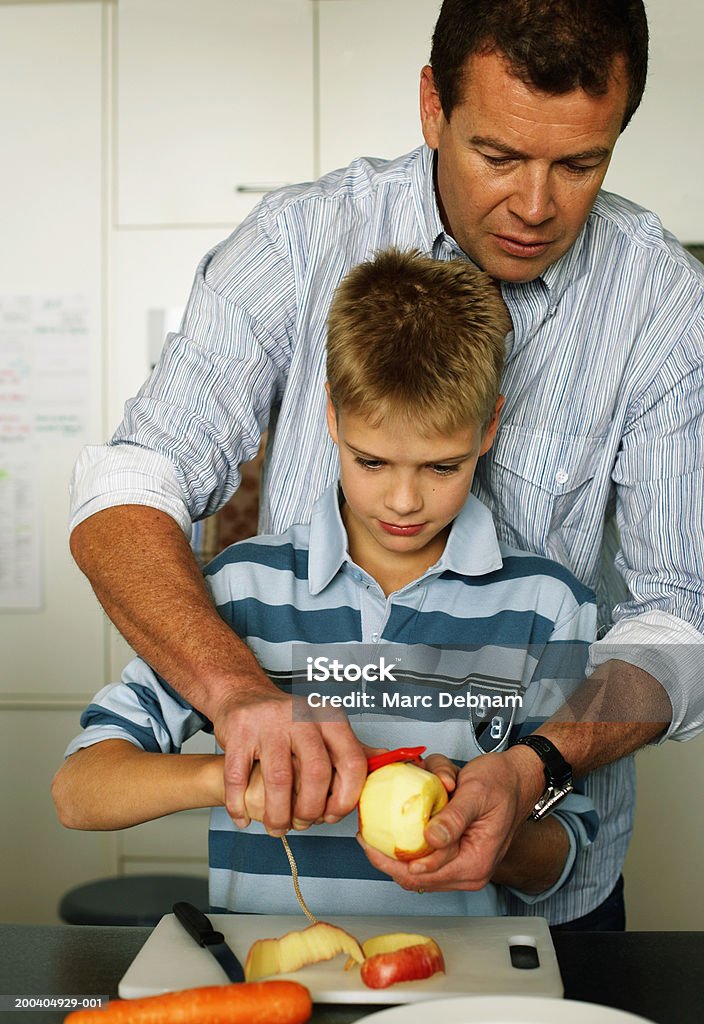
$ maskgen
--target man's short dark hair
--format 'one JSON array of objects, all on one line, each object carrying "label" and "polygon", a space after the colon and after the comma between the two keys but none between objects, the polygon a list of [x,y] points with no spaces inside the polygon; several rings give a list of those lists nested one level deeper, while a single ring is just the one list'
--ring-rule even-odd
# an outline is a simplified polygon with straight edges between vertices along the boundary
[{"label": "man's short dark hair", "polygon": [[467,59],[474,54],[502,53],[505,57],[513,74],[526,84],[551,94],[562,94],[580,88],[592,95],[604,95],[608,89],[614,59],[620,54],[625,58],[629,79],[628,100],[621,131],[625,128],[640,103],[646,82],[648,53],[648,27],[642,0],[444,0],[434,31],[430,61],[444,116],[448,120],[462,97],[463,79]]}]

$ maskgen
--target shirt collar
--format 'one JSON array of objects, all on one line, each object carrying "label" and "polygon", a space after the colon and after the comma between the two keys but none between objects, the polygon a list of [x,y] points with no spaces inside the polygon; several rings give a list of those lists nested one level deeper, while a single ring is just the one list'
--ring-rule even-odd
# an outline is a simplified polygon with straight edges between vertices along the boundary
[{"label": "shirt collar", "polygon": [[[503,564],[498,540],[491,512],[471,493],[461,511],[453,522],[445,549],[440,559],[428,573],[434,577],[447,570],[466,576],[479,576],[498,570]],[[324,590],[349,558],[347,547],[347,536],[341,515],[338,485],[334,484],[327,488],[315,504],[312,511],[309,538],[309,590],[314,596]]]},{"label": "shirt collar", "polygon": [[347,559],[347,535],[341,516],[338,483],[329,486],[314,504],[311,515],[309,539],[309,564],[308,568],[310,593],[314,595],[319,593],[327,587]]},{"label": "shirt collar", "polygon": [[567,289],[587,272],[588,258],[588,247],[586,243],[590,225],[590,215],[571,247],[559,260],[547,267],[541,278],[549,293],[551,309],[555,308]]},{"label": "shirt collar", "polygon": [[500,548],[492,515],[490,511],[480,500],[470,493],[461,511],[453,522],[445,549],[439,561],[431,571],[434,575],[446,570],[465,576],[481,576],[501,568],[503,564]]},{"label": "shirt collar", "polygon": [[454,240],[445,231],[440,214],[435,188],[435,150],[430,149],[426,144],[419,149],[419,158],[415,166],[415,185],[414,192],[418,205],[418,213],[426,237],[427,252],[435,258],[442,258],[441,251],[446,246],[467,258],[461,251]]}]

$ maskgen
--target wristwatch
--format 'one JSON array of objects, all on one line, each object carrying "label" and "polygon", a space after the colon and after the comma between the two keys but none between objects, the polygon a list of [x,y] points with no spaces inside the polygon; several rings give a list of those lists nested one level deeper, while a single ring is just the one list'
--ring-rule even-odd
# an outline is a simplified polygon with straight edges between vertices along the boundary
[{"label": "wristwatch", "polygon": [[537,802],[529,816],[529,820],[539,821],[554,810],[567,796],[573,790],[572,771],[571,765],[566,761],[553,743],[545,737],[537,734],[532,734],[518,739],[515,745],[523,744],[530,747],[543,761],[546,783],[546,789]]}]

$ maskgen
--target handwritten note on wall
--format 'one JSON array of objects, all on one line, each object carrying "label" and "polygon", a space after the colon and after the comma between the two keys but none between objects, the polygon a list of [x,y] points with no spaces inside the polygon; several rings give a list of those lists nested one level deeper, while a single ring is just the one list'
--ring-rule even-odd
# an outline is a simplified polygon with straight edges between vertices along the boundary
[{"label": "handwritten note on wall", "polygon": [[90,361],[88,315],[85,300],[73,296],[0,295],[0,610],[26,610],[39,607],[41,599],[41,517],[38,502],[39,453],[54,442],[79,439],[86,433],[90,407]]},{"label": "handwritten note on wall", "polygon": [[0,449],[0,610],[30,610],[40,607],[42,596],[40,521],[37,493],[36,459],[30,454]]},{"label": "handwritten note on wall", "polygon": [[0,444],[76,437],[85,431],[89,405],[89,336],[85,303],[76,298],[24,296],[0,296]]}]

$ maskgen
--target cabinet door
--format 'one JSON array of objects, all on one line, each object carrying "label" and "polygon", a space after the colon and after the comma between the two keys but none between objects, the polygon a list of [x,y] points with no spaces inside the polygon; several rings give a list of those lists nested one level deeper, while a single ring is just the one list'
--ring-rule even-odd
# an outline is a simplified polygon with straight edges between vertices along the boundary
[{"label": "cabinet door", "polygon": [[119,0],[117,11],[116,105],[118,225],[233,224],[248,212],[268,186],[309,179],[313,172],[313,4],[308,0],[186,0]]},{"label": "cabinet door", "polygon": [[[104,683],[104,618],[90,587],[72,561],[67,545],[67,485],[81,445],[102,439],[103,203],[103,11],[98,3],[0,5],[0,220],[3,242],[0,246],[0,371],[10,372],[0,389],[0,578],[5,596],[14,584],[18,599],[5,601],[0,616],[0,695],[63,694],[92,694]],[[23,441],[12,436],[12,386],[18,387],[17,417],[27,428]],[[20,596],[27,585],[38,592],[38,607],[29,609]]]},{"label": "cabinet door", "polygon": [[62,760],[67,743],[80,731],[78,706],[72,710],[51,710],[47,703],[13,709],[4,701],[0,715],[0,817],[2,824],[0,831],[0,921],[45,924],[59,923],[57,909],[61,897],[72,888],[101,877],[114,875],[117,865],[116,834],[65,829],[59,822],[50,794],[51,781]]},{"label": "cabinet door", "polygon": [[423,143],[419,114],[419,89],[420,69],[428,62],[432,34],[441,0],[319,0],[320,132],[320,173],[344,166],[358,156],[395,157]]}]

